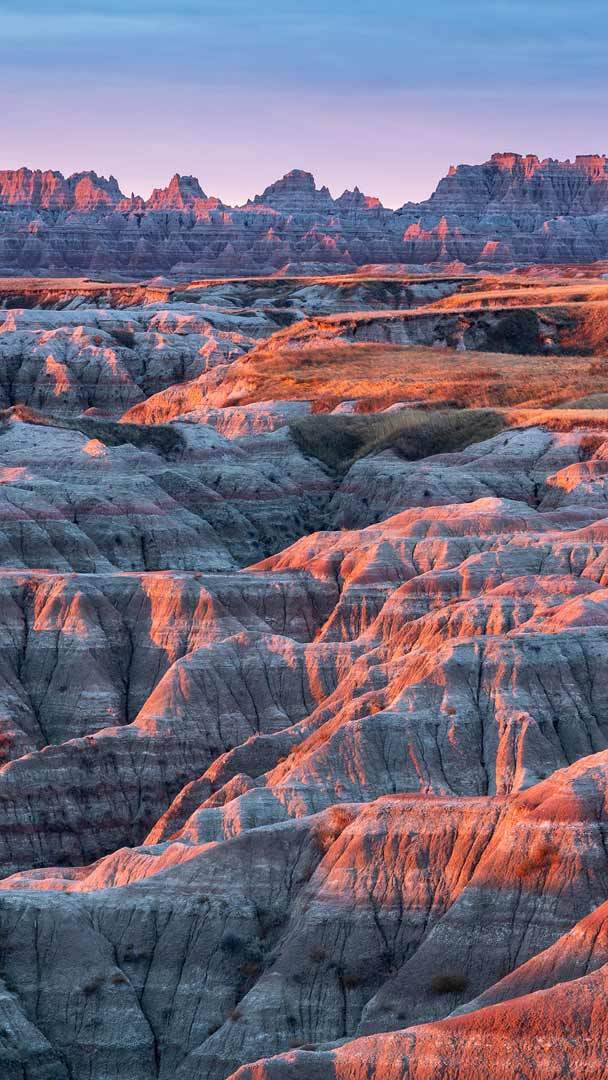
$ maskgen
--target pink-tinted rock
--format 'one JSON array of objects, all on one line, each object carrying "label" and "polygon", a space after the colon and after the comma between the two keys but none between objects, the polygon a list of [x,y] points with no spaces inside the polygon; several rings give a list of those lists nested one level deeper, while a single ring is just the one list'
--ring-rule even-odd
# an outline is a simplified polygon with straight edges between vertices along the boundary
[{"label": "pink-tinted rock", "polygon": [[100,178],[94,173],[76,173],[66,179],[58,172],[23,169],[0,172],[0,206],[4,211],[0,239],[0,269],[7,271],[115,272],[151,276],[166,272],[203,274],[270,273],[283,268],[308,268],[311,273],[354,268],[367,264],[471,264],[479,266],[505,266],[537,262],[592,262],[608,254],[608,175],[605,156],[579,155],[572,163],[502,152],[481,165],[452,167],[429,199],[419,204],[407,203],[396,211],[385,209],[376,198],[362,194],[357,187],[334,199],[326,187],[317,188],[312,174],[295,169],[241,207],[227,207],[218,198],[208,198],[195,177],[175,175],[166,188],[155,189],[149,199],[123,197],[114,178]]},{"label": "pink-tinted rock", "polygon": [[[602,1077],[606,1031],[608,742],[608,525],[605,490],[608,431],[603,412],[555,412],[459,451],[409,462],[390,450],[361,457],[343,474],[302,453],[288,425],[313,406],[300,396],[227,404],[234,369],[242,387],[252,347],[300,314],[312,316],[292,329],[304,359],[314,333],[337,334],[346,353],[357,333],[400,334],[409,321],[452,317],[468,282],[427,276],[423,280],[207,280],[180,291],[158,280],[151,288],[24,283],[24,309],[0,317],[0,388],[6,403],[0,435],[0,1074],[11,1080],[401,1080]],[[181,222],[213,215],[192,178],[177,177],[150,213]],[[298,197],[303,207],[327,202],[310,177],[296,172],[243,213],[280,219],[279,203]],[[544,166],[502,157],[491,166],[525,187]],[[465,309],[471,335],[501,306]],[[341,199],[360,216],[385,213],[356,194]],[[572,167],[602,188],[602,161]],[[7,304],[19,298],[7,283]]]}]

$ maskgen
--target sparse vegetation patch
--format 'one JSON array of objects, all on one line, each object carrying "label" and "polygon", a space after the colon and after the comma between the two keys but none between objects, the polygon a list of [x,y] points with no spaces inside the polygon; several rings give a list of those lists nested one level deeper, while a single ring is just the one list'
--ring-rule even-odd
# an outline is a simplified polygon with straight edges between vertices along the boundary
[{"label": "sparse vegetation patch", "polygon": [[11,417],[15,417],[27,423],[50,427],[79,431],[91,439],[96,439],[110,447],[123,445],[128,443],[142,449],[149,449],[166,456],[176,455],[183,450],[185,443],[180,431],[170,425],[143,425],[119,422],[87,416],[72,417],[61,417],[40,413],[26,406],[18,405],[0,412],[0,423],[6,423]]},{"label": "sparse vegetation patch", "polygon": [[489,409],[449,410],[432,411],[406,408],[392,412],[348,415],[332,414],[316,414],[296,420],[290,426],[292,434],[302,451],[318,458],[333,469],[346,469],[355,460],[368,454],[390,449],[407,460],[417,460],[436,454],[455,451],[498,434],[505,426],[505,419],[498,411]]}]

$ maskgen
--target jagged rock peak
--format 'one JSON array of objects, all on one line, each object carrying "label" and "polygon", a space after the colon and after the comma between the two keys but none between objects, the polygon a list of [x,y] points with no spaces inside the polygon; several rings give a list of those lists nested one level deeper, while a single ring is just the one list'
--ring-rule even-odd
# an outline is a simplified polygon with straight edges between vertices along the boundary
[{"label": "jagged rock peak", "polygon": [[68,179],[68,184],[73,194],[73,209],[86,209],[99,206],[116,206],[124,197],[115,177],[111,175],[108,179],[99,176],[93,171],[72,174]]},{"label": "jagged rock peak", "polygon": [[[175,175],[166,188],[156,189],[150,198],[123,197],[114,176],[107,179],[92,172],[77,172],[66,179],[59,171],[22,169],[0,172],[0,245],[2,274],[64,272],[96,275],[110,271],[136,275],[170,274],[202,276],[241,273],[272,273],[286,267],[322,273],[323,268],[342,266],[459,264],[502,267],[538,263],[594,262],[608,256],[608,157],[597,154],[581,155],[566,161],[501,151],[480,164],[453,166],[427,201],[406,204],[394,213],[355,187],[334,200],[326,187],[317,187],[312,173],[295,168],[241,207],[229,207],[217,198],[208,198],[195,177]],[[151,216],[142,231],[141,217]],[[70,215],[70,231],[65,228],[65,216]]]},{"label": "jagged rock peak", "polygon": [[353,190],[346,189],[335,201],[335,205],[343,211],[378,209],[383,209],[383,205],[378,197],[364,194],[356,185]]},{"label": "jagged rock peak", "polygon": [[[522,155],[511,152],[493,153],[489,160],[479,165],[462,164],[451,167],[429,200],[419,204],[408,203],[401,209],[407,213],[432,210],[443,215],[473,215],[482,219],[486,211],[510,208],[540,214],[546,219],[567,215],[579,215],[596,213],[608,207],[608,158],[603,155],[577,155],[574,160],[540,159],[534,154]],[[533,229],[538,223],[531,221]]]},{"label": "jagged rock peak", "polygon": [[275,208],[282,209],[288,206],[290,210],[317,209],[333,209],[334,203],[327,186],[317,189],[314,176],[309,172],[295,168],[266,188],[262,194],[255,196],[254,203],[267,205]]},{"label": "jagged rock peak", "polygon": [[522,155],[511,152],[499,152],[493,154],[487,164],[498,167],[502,172],[517,173],[522,173],[526,176],[533,176],[537,171],[550,169],[558,172],[572,170],[583,173],[593,179],[600,179],[605,178],[608,168],[608,158],[604,155],[597,154],[577,155],[573,162],[568,159],[562,161],[552,158],[540,159],[535,154]]},{"label": "jagged rock peak", "polygon": [[176,172],[166,188],[158,188],[154,189],[150,198],[146,203],[147,209],[160,210],[179,210],[192,208],[198,200],[206,200],[207,196],[201,187],[197,178],[193,176],[182,176]]},{"label": "jagged rock peak", "polygon": [[16,170],[8,170],[0,171],[0,207],[25,207],[36,210],[52,209],[83,210],[98,207],[115,207],[124,197],[114,176],[107,179],[92,171],[86,171],[73,174],[66,179],[61,172],[54,170],[32,170],[23,166]]}]

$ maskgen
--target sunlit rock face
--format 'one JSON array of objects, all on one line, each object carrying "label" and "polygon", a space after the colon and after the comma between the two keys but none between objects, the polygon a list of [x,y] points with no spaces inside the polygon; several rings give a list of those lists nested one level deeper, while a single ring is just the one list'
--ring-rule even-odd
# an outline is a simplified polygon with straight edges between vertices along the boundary
[{"label": "sunlit rock face", "polygon": [[124,198],[114,177],[107,179],[92,172],[75,173],[66,179],[57,171],[32,171],[26,168],[0,171],[0,203],[3,208],[22,208],[28,210],[69,210],[83,211],[115,207]]},{"label": "sunlit rock face", "polygon": [[200,310],[184,304],[179,310],[169,310],[153,305],[146,309],[55,311],[42,313],[36,310],[0,310],[0,408],[20,403],[65,416],[92,408],[101,414],[119,416],[130,406],[144,400],[149,394],[184,377],[195,378],[218,364],[229,363],[253,346],[260,333],[267,334],[273,326],[268,320],[231,317],[206,319]]},{"label": "sunlit rock face", "polygon": [[498,153],[481,166],[462,165],[451,169],[428,201],[418,204],[406,203],[398,212],[405,224],[404,240],[409,244],[411,261],[426,262],[435,258],[456,259],[466,263],[515,263],[585,261],[603,257],[608,237],[608,159],[600,155],[577,156],[574,161],[540,160],[533,155]]},{"label": "sunlit rock face", "polygon": [[57,171],[6,170],[0,173],[0,271],[6,273],[116,274],[131,277],[255,274],[300,269],[312,273],[354,270],[366,264],[463,264],[496,267],[539,262],[588,262],[608,256],[608,159],[599,155],[577,156],[573,162],[498,152],[483,164],[452,167],[427,202],[404,204],[397,212],[384,208],[377,198],[362,193],[356,186],[335,198],[306,171],[294,169],[241,207],[231,207],[203,192],[197,177],[174,175],[166,188],[156,188],[148,199],[123,195],[116,180],[85,171],[65,178]]},{"label": "sunlit rock face", "polygon": [[[124,286],[75,282],[4,283],[0,330],[0,1071],[9,1080],[319,1080],[510,1080],[514,1076],[601,1076],[604,1064],[608,935],[608,510],[608,410],[602,406],[608,385],[601,357],[606,284],[434,275],[419,276],[241,280]],[[398,441],[349,447],[333,466],[326,454],[334,423],[382,421],[393,435],[414,403],[429,417],[441,379],[444,406],[466,387],[466,404],[478,406],[489,380],[505,404],[497,434],[412,458]],[[534,311],[546,329],[555,308],[568,315],[552,353],[484,351],[497,313]],[[250,212],[298,196],[304,209],[328,200],[307,174],[295,173],[270,188]],[[191,178],[178,177],[154,198],[190,214],[206,197]],[[441,339],[448,318],[473,331],[483,312],[483,334],[460,348]],[[493,167],[526,182],[546,166],[500,159]],[[432,328],[425,343],[394,341],[409,321]],[[302,438],[302,425],[329,420],[316,447]],[[373,377],[380,383],[374,413],[365,413]],[[602,163],[584,169],[601,186]]]}]

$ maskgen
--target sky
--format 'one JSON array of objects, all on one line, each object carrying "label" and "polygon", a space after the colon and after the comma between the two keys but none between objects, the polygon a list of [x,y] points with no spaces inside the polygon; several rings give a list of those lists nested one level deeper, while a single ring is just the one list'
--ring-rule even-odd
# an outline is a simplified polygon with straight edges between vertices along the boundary
[{"label": "sky", "polygon": [[238,205],[292,168],[308,169],[336,195],[356,184],[391,207],[428,196],[450,164],[486,161],[492,152],[508,150],[564,158],[580,153],[608,152],[606,55],[608,43],[608,5],[605,0],[229,0],[109,0],[88,3],[71,0],[0,0],[0,168],[56,168],[66,173],[88,169],[117,177],[124,192],[148,195],[154,186],[164,186],[174,172],[197,175],[206,193]]}]

